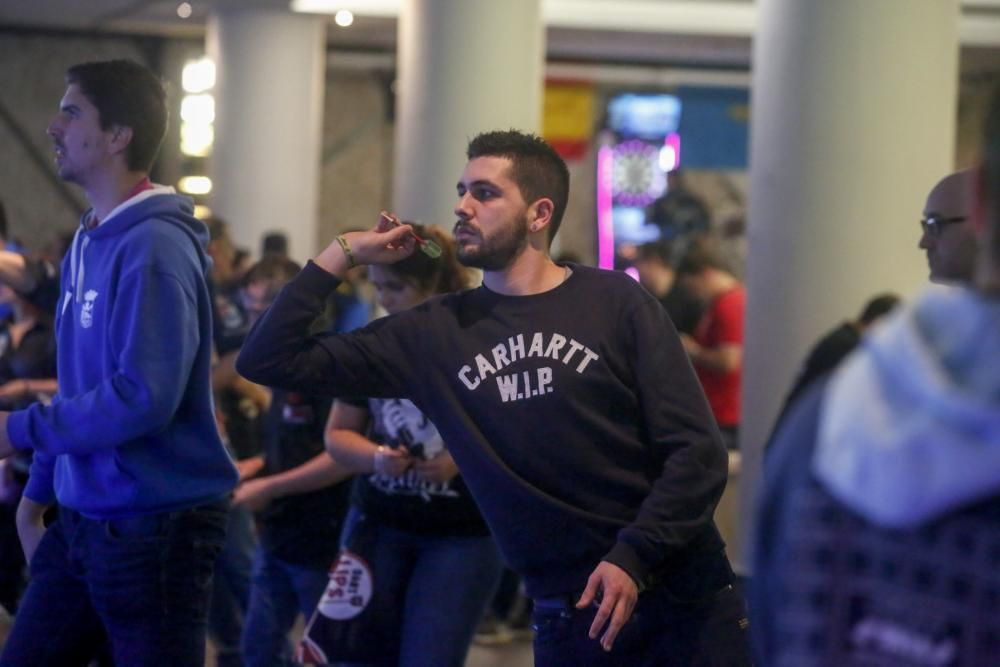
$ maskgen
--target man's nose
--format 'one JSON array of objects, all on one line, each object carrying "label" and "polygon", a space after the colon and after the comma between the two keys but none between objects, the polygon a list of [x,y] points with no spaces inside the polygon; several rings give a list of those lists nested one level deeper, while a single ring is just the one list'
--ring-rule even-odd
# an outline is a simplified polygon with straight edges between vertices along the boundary
[{"label": "man's nose", "polygon": [[455,215],[465,221],[471,217],[471,212],[469,204],[470,195],[467,192],[459,197],[458,201],[454,210]]}]

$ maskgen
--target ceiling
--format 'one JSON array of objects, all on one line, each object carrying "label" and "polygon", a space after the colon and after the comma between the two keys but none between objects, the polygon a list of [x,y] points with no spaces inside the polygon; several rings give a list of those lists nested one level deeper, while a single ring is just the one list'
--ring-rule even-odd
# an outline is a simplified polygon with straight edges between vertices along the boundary
[{"label": "ceiling", "polygon": [[[748,69],[751,51],[750,41],[756,19],[756,4],[751,0],[542,0],[547,30],[547,46],[550,59],[670,65],[695,67]],[[177,15],[182,0],[3,0],[0,4],[0,28],[139,33],[175,37],[202,38],[209,13],[230,6],[288,11],[290,0],[187,0],[192,14],[184,20]],[[396,18],[401,0],[336,0],[337,6],[355,11],[355,23],[347,29],[336,26],[330,17],[328,41],[329,48],[392,53],[395,48]],[[963,68],[971,50],[979,52],[970,58],[983,67],[1000,64],[1000,0],[962,0],[961,38],[964,47]],[[303,3],[319,0],[294,0]]]}]

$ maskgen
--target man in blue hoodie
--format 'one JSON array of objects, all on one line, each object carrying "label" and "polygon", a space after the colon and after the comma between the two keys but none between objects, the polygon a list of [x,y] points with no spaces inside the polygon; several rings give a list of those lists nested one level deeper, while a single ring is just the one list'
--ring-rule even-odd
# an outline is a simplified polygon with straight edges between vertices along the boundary
[{"label": "man in blue hoodie", "polygon": [[[35,450],[31,474],[19,512],[19,528],[33,577],[0,661],[0,665],[82,665],[106,645],[117,665],[203,665],[206,611],[214,561],[224,539],[227,499],[238,475],[220,440],[214,420],[209,379],[212,352],[211,307],[207,285],[206,227],[192,216],[192,201],[149,181],[148,174],[165,132],[167,115],[163,86],[149,70],[129,61],[78,64],[67,71],[67,90],[48,129],[60,178],[81,186],[93,208],[86,212],[62,268],[62,296],[56,310],[59,393],[50,406],[36,404],[23,411],[0,414],[0,458],[22,450]],[[58,520],[45,531],[40,520],[42,509],[55,502],[60,506]]]}]

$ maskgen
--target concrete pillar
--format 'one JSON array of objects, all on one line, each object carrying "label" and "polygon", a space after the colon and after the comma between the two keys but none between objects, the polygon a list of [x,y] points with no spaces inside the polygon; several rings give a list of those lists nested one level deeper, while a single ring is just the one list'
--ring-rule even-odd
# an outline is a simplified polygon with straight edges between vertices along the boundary
[{"label": "concrete pillar", "polygon": [[212,210],[230,223],[235,241],[258,255],[262,233],[275,229],[288,234],[290,255],[301,262],[317,252],[317,222],[325,64],[325,23],[323,18],[277,10],[242,8],[232,3],[215,12],[208,21],[207,49],[217,68],[215,139],[210,172],[213,181]]},{"label": "concrete pillar", "polygon": [[[937,179],[952,170],[956,127],[959,11],[956,0],[913,2],[909,0],[758,0],[759,20],[753,50],[748,286],[741,442],[743,457],[742,521],[746,538],[759,480],[761,449],[803,356],[819,335],[847,317],[855,316],[868,296],[887,289],[909,296],[928,281],[925,257],[918,249],[918,221],[927,193]],[[748,564],[746,547],[741,565]]]},{"label": "concrete pillar", "polygon": [[450,227],[454,221],[455,186],[465,162],[465,147],[470,138],[481,131],[512,128],[540,132],[544,69],[544,33],[539,0],[515,0],[507,3],[490,0],[403,0],[399,19],[396,144],[394,207],[402,217]]}]

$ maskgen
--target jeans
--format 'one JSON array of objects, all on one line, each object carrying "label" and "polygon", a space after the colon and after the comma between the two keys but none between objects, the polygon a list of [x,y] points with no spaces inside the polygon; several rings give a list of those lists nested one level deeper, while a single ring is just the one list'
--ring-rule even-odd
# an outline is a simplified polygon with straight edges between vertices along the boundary
[{"label": "jeans", "polygon": [[680,601],[665,588],[652,589],[641,594],[631,617],[622,628],[610,652],[605,652],[600,645],[600,637],[590,640],[588,633],[597,609],[595,605],[577,611],[568,597],[563,605],[545,601],[536,601],[534,613],[535,629],[534,653],[536,667],[717,667],[749,667],[751,663],[748,640],[748,624],[744,601],[731,585],[705,600]]},{"label": "jeans", "polygon": [[[376,524],[369,528],[375,531],[376,552],[370,563],[375,584],[372,603],[386,616],[389,627],[398,628],[397,643],[399,656],[378,664],[395,667],[462,667],[475,629],[496,588],[502,569],[501,559],[492,537],[433,537],[417,535]],[[358,510],[352,508],[345,526],[345,537],[362,519]]]},{"label": "jeans", "polygon": [[221,501],[179,511],[110,520],[93,520],[64,507],[41,541],[31,563],[31,580],[0,659],[2,667],[56,665],[63,667],[84,665],[108,643],[116,667],[203,667],[207,613],[214,563],[225,538],[226,503]]},{"label": "jeans", "polygon": [[230,510],[225,544],[215,564],[214,581],[208,616],[208,633],[216,648],[216,663],[218,667],[241,667],[243,663],[240,650],[242,634],[249,601],[252,560],[256,541],[254,531],[252,514],[246,508],[238,507]]},{"label": "jeans", "polygon": [[242,638],[242,650],[246,667],[281,667],[299,664],[292,661],[291,647],[287,636],[300,612],[308,619],[323,594],[328,582],[328,569],[311,567],[288,563],[271,554],[264,545],[259,545],[254,556],[251,595]]}]

